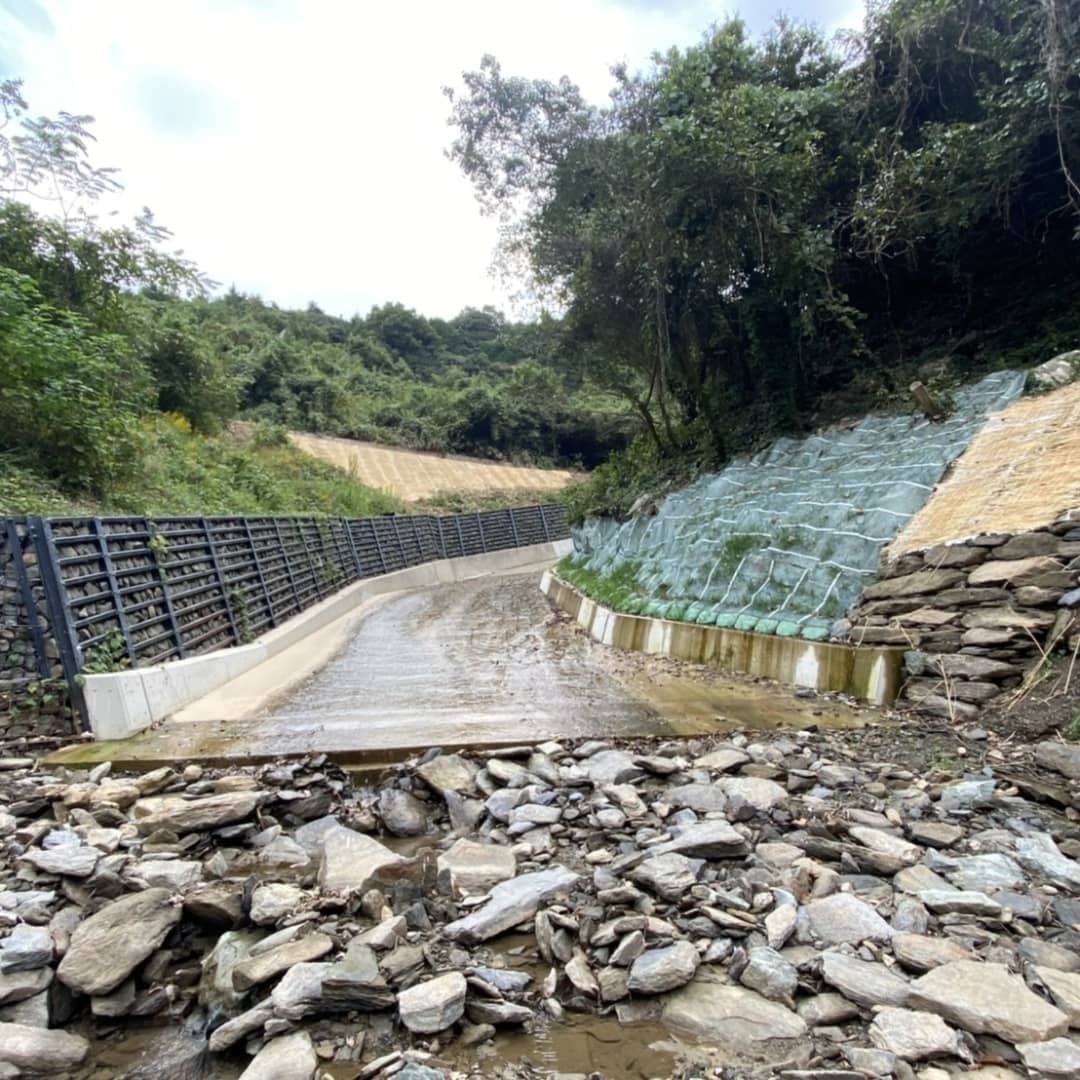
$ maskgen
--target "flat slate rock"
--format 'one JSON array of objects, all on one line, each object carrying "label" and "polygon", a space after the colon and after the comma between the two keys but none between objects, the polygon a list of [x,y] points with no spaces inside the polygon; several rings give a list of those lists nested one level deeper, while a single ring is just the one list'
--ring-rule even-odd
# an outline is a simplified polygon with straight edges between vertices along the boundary
[{"label": "flat slate rock", "polygon": [[825,981],[849,999],[868,1008],[878,1005],[907,1006],[910,1000],[911,986],[883,964],[860,960],[840,952],[828,951],[822,956],[822,974]]},{"label": "flat slate rock", "polygon": [[400,993],[398,997],[398,1008],[401,1021],[411,1032],[419,1034],[433,1034],[444,1030],[458,1021],[464,1013],[467,988],[466,978],[459,972],[450,972],[425,982],[416,984]]},{"label": "flat slate rock", "polygon": [[56,971],[60,981],[73,990],[90,996],[107,994],[114,990],[145,960],[159,947],[169,932],[181,919],[182,906],[172,903],[169,889],[153,888],[117,899],[83,922],[74,930],[68,949]]},{"label": "flat slate rock", "polygon": [[492,888],[484,905],[466,916],[445,926],[446,937],[471,945],[488,940],[514,927],[535,915],[541,903],[560,893],[568,892],[579,881],[579,875],[557,864],[541,871],[522,875],[500,883]]},{"label": "flat slate rock", "polygon": [[748,989],[699,978],[693,982],[668,996],[664,1001],[662,1017],[664,1023],[673,1029],[706,1040],[734,1058],[769,1064],[799,1065],[808,1061],[813,1049],[806,1023],[799,1015],[782,1005],[768,1000]]},{"label": "flat slate rock", "polygon": [[164,796],[141,799],[134,804],[133,813],[137,827],[143,836],[163,828],[181,834],[193,831],[212,829],[244,820],[269,796],[267,792],[255,790],[227,792],[196,798],[187,798],[180,796]]},{"label": "flat slate rock", "polygon": [[894,932],[887,922],[867,903],[848,893],[836,893],[810,902],[805,908],[811,929],[816,936],[829,945],[847,944],[859,944],[864,941],[887,941]]},{"label": "flat slate rock", "polygon": [[1012,973],[1002,964],[971,961],[956,961],[933,969],[911,984],[910,1002],[913,1007],[936,1013],[948,1021],[974,1034],[990,1034],[1014,1043],[1044,1041],[1066,1033],[1069,1026],[1068,1016],[1028,989],[1021,977]]},{"label": "flat slate rock", "polygon": [[310,1037],[305,1031],[277,1037],[266,1043],[241,1075],[240,1080],[313,1080],[318,1066],[318,1059]]},{"label": "flat slate rock", "polygon": [[49,1030],[21,1024],[0,1022],[0,1062],[19,1070],[15,1075],[38,1075],[64,1072],[78,1067],[85,1059],[89,1051],[89,1042],[81,1036],[58,1030]]},{"label": "flat slate rock", "polygon": [[322,838],[322,855],[318,879],[320,887],[326,892],[343,893],[354,891],[364,892],[374,884],[380,871],[407,861],[371,837],[340,825],[327,831]]}]

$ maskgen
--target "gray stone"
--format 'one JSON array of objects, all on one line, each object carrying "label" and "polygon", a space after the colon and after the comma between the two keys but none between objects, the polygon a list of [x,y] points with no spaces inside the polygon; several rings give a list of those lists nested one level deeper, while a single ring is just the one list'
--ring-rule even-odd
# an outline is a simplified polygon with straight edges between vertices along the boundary
[{"label": "gray stone", "polygon": [[69,946],[56,972],[60,981],[77,992],[92,996],[111,993],[152,953],[158,949],[171,929],[181,920],[182,907],[172,903],[167,889],[149,889],[142,892],[128,895],[114,901],[80,924],[74,932]]},{"label": "gray stone", "polygon": [[15,1004],[35,996],[47,989],[53,980],[53,970],[47,967],[37,969],[0,974],[0,1005]]},{"label": "gray stone", "polygon": [[896,933],[925,934],[929,925],[929,913],[918,899],[912,896],[897,893],[895,897],[895,906],[891,924]]},{"label": "gray stone", "polygon": [[482,907],[445,927],[444,934],[452,940],[458,940],[467,945],[473,945],[496,936],[533,917],[541,903],[561,893],[569,892],[579,880],[578,874],[556,864],[544,870],[522,875],[494,886],[488,895],[488,900]]},{"label": "gray stone", "polygon": [[468,1014],[471,1021],[477,1024],[489,1024],[494,1026],[521,1025],[535,1018],[532,1010],[524,1006],[504,1001],[492,1001],[477,999],[468,1004]]},{"label": "gray stone", "polygon": [[245,1012],[216,1028],[210,1036],[208,1045],[211,1052],[220,1054],[250,1034],[262,1028],[267,1021],[273,1019],[273,1006],[269,1000],[265,1000]]},{"label": "gray stone", "polygon": [[354,891],[363,892],[376,883],[379,872],[389,867],[397,866],[406,861],[373,838],[342,826],[327,830],[323,838],[323,848],[318,880],[321,888],[326,892],[343,893]]},{"label": "gray stone", "polygon": [[1072,350],[1058,355],[1032,368],[1029,374],[1029,380],[1035,387],[1045,390],[1054,390],[1068,385],[1080,376],[1080,350]]},{"label": "gray stone", "polygon": [[816,936],[829,945],[848,943],[858,944],[864,941],[886,941],[892,936],[893,930],[870,905],[847,893],[837,893],[811,902],[805,908],[811,929]]},{"label": "gray stone", "polygon": [[145,836],[163,828],[179,834],[200,830],[213,829],[247,819],[269,794],[258,790],[226,792],[193,799],[177,796],[163,796],[141,799],[134,804],[133,814],[140,833]]},{"label": "gray stone", "polygon": [[685,985],[694,977],[700,962],[699,953],[689,942],[679,941],[669,946],[647,950],[634,961],[629,969],[628,988],[633,992],[653,995],[663,993]]},{"label": "gray stone", "polygon": [[135,1002],[135,984],[133,979],[127,979],[115,990],[108,994],[91,997],[91,1011],[94,1016],[100,1018],[117,1018],[127,1015],[131,1010]]},{"label": "gray stone", "polygon": [[1037,938],[1025,938],[1018,943],[1016,951],[1019,959],[1027,963],[1064,972],[1080,972],[1080,954],[1076,950],[1063,947],[1052,942]]},{"label": "gray stone", "polygon": [[46,966],[51,962],[53,955],[53,941],[48,928],[20,923],[13,928],[9,936],[0,941],[0,970],[4,973],[23,970],[32,970]]},{"label": "gray stone", "polygon": [[310,821],[296,829],[292,837],[313,859],[321,856],[324,840],[327,834],[336,828],[342,827],[336,816],[327,815]]},{"label": "gray stone", "polygon": [[849,1046],[843,1046],[843,1054],[849,1064],[863,1076],[882,1077],[892,1076],[896,1072],[897,1056],[886,1050]]},{"label": "gray stone", "polygon": [[935,1013],[973,1034],[992,1034],[1014,1043],[1043,1041],[1065,1033],[1068,1028],[1068,1017],[1028,989],[1020,977],[1013,974],[1002,964],[971,961],[956,961],[933,969],[911,984],[911,1006]]},{"label": "gray stone", "polygon": [[797,1013],[810,1026],[830,1026],[844,1023],[857,1018],[860,1014],[859,1006],[840,994],[827,992],[800,999],[797,1004]]},{"label": "gray stone", "polygon": [[877,581],[863,589],[862,601],[899,598],[922,595],[932,595],[961,584],[965,577],[964,573],[950,569],[931,569]]},{"label": "gray stone", "polygon": [[262,931],[246,929],[238,931],[228,931],[220,935],[213,949],[202,960],[202,974],[198,989],[198,1001],[204,1008],[232,1013],[239,1009],[247,990],[238,992],[233,985],[232,973],[236,965],[249,957],[252,948],[265,937]]},{"label": "gray stone", "polygon": [[272,1040],[266,1043],[241,1075],[240,1080],[312,1080],[318,1067],[318,1059],[310,1036],[305,1032],[295,1032]]},{"label": "gray stone", "polygon": [[1065,1037],[1058,1037],[1047,1041],[1020,1043],[1016,1047],[1025,1066],[1036,1074],[1046,1077],[1062,1077],[1071,1080],[1080,1074],[1080,1045]]},{"label": "gray stone", "polygon": [[423,983],[419,983],[400,993],[398,997],[398,1007],[401,1021],[410,1031],[420,1034],[433,1034],[444,1030],[459,1020],[464,1012],[467,987],[465,977],[458,972],[450,972]]},{"label": "gray stone", "polygon": [[877,1012],[869,1029],[869,1038],[874,1045],[908,1062],[957,1054],[960,1046],[956,1032],[947,1026],[941,1018],[935,1014],[891,1007],[884,1007]]},{"label": "gray stone", "polygon": [[329,936],[316,932],[259,953],[237,963],[232,969],[232,981],[236,990],[243,991],[276,977],[295,965],[317,960],[333,949],[335,943]]},{"label": "gray stone", "polygon": [[1012,858],[1000,852],[976,855],[955,858],[955,869],[945,870],[945,876],[960,889],[982,892],[1002,890],[1023,886],[1025,882],[1025,877],[1021,868]]},{"label": "gray stone", "polygon": [[972,959],[972,954],[961,945],[949,939],[909,933],[896,933],[892,939],[892,948],[897,959],[905,968],[922,973],[950,962]]},{"label": "gray stone", "polygon": [[1000,917],[1002,909],[998,903],[982,892],[957,890],[924,890],[918,894],[921,902],[931,911],[937,914],[951,913],[990,917]]},{"label": "gray stone", "polygon": [[716,785],[729,800],[740,800],[760,811],[765,812],[786,801],[788,797],[787,790],[774,781],[760,777],[740,776],[722,776],[716,781]]},{"label": "gray stone", "polygon": [[345,956],[329,967],[322,980],[321,997],[325,1005],[346,1010],[376,1011],[391,1007],[396,999],[393,991],[389,988],[381,971],[374,950],[369,946],[353,938],[348,947]]},{"label": "gray stone", "polygon": [[939,802],[942,808],[948,811],[969,810],[988,805],[992,802],[996,782],[992,778],[983,780],[961,781],[947,786],[941,793]]},{"label": "gray stone", "polygon": [[710,858],[741,857],[749,851],[745,837],[727,822],[717,820],[697,823],[679,827],[672,839],[649,849],[649,855],[659,855],[674,852],[691,857]]},{"label": "gray stone", "polygon": [[17,1069],[19,1073],[6,1075],[35,1075],[66,1072],[80,1066],[89,1052],[89,1043],[83,1036],[14,1023],[0,1023],[0,1062]]},{"label": "gray stone", "polygon": [[524,797],[524,792],[520,789],[503,788],[496,791],[487,799],[484,805],[488,813],[499,822],[509,823],[511,811],[520,804]]},{"label": "gray stone", "polygon": [[1035,760],[1044,767],[1058,772],[1071,779],[1080,779],[1080,745],[1071,744],[1055,740],[1040,742],[1035,748]]},{"label": "gray stone", "polygon": [[472,762],[456,754],[441,754],[416,767],[416,771],[431,788],[444,796],[448,792],[455,792],[461,794],[468,794],[475,791],[475,777],[478,770]]},{"label": "gray stone", "polygon": [[742,987],[729,985],[700,978],[667,997],[663,1005],[662,1021],[672,1029],[704,1040],[731,1058],[776,1065],[791,1065],[808,1061],[812,1050],[806,1023],[793,1011]]},{"label": "gray stone", "polygon": [[691,783],[670,788],[665,793],[665,801],[675,808],[687,808],[699,813],[704,813],[723,810],[729,800],[717,783]]},{"label": "gray stone", "polygon": [[694,859],[673,852],[646,859],[628,874],[631,880],[665,899],[675,901],[679,899],[696,883],[702,864],[702,860]]},{"label": "gray stone", "polygon": [[273,925],[284,917],[296,913],[305,896],[304,891],[295,885],[280,883],[258,885],[253,891],[251,899],[250,914],[251,921],[258,925]]},{"label": "gray stone", "polygon": [[744,986],[757,992],[770,1000],[781,1000],[792,1006],[798,982],[797,970],[775,950],[766,946],[754,948],[750,950],[747,964],[739,977],[739,982]]},{"label": "gray stone", "polygon": [[1045,833],[1033,833],[1016,839],[1015,854],[1020,864],[1030,871],[1041,874],[1053,883],[1074,892],[1080,891],[1080,863],[1063,855],[1050,835]]},{"label": "gray stone", "polygon": [[627,934],[620,940],[619,944],[612,953],[610,959],[611,964],[621,967],[627,967],[645,951],[645,936],[639,929]]},{"label": "gray stone", "polygon": [[437,866],[440,873],[445,871],[449,876],[451,888],[456,896],[479,895],[485,893],[495,885],[514,876],[516,872],[516,860],[512,850],[501,845],[478,843],[461,837],[449,849],[438,856]]},{"label": "gray stone", "polygon": [[877,1005],[908,1006],[910,998],[910,985],[896,974],[882,964],[860,960],[837,951],[827,951],[822,958],[822,976],[826,982],[852,1001],[869,1008]]},{"label": "gray stone", "polygon": [[150,886],[165,888],[178,892],[194,887],[202,880],[203,872],[202,864],[196,861],[173,859],[146,859],[139,862],[133,872]]},{"label": "gray stone", "polygon": [[514,831],[524,831],[537,826],[555,824],[562,818],[562,809],[556,805],[547,805],[536,803],[528,803],[517,806],[509,812],[509,823]]},{"label": "gray stone", "polygon": [[86,878],[93,873],[101,856],[101,852],[90,846],[77,846],[65,845],[49,849],[30,848],[22,857],[21,861],[28,863],[41,872],[54,875]]},{"label": "gray stone", "polygon": [[764,923],[768,945],[776,950],[782,948],[793,932],[798,922],[798,910],[794,904],[781,904],[766,916]]},{"label": "gray stone", "polygon": [[276,1016],[295,1021],[321,1009],[323,1001],[323,982],[335,965],[328,963],[303,962],[296,964],[289,969],[273,989],[270,998]]},{"label": "gray stone", "polygon": [[728,772],[750,761],[750,756],[742,750],[730,747],[721,747],[694,760],[694,768],[705,768],[720,772]]},{"label": "gray stone", "polygon": [[643,775],[641,768],[635,764],[633,755],[625,751],[617,750],[603,750],[585,759],[584,766],[590,780],[596,787],[605,784],[618,784],[634,780]]},{"label": "gray stone", "polygon": [[425,834],[429,827],[427,805],[408,792],[394,788],[385,788],[379,793],[378,804],[378,813],[387,831],[396,836],[416,836]]},{"label": "gray stone", "polygon": [[1049,991],[1055,1005],[1068,1016],[1071,1028],[1080,1028],[1080,974],[1062,971],[1049,967],[1034,967],[1034,975]]}]

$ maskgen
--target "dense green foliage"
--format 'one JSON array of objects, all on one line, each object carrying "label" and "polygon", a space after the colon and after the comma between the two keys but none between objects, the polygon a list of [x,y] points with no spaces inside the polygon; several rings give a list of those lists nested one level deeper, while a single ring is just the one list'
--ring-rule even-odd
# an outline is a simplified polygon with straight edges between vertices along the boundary
[{"label": "dense green foliage", "polygon": [[864,30],[840,46],[809,29],[782,22],[763,41],[751,42],[737,19],[720,25],[697,46],[656,56],[652,70],[637,74],[616,67],[609,105],[594,108],[566,78],[557,83],[506,76],[491,56],[450,95],[457,138],[451,151],[488,209],[502,216],[504,259],[529,268],[535,285],[565,304],[567,335],[596,379],[631,402],[654,445],[622,456],[577,497],[584,509],[625,511],[638,474],[661,478],[674,456],[719,461],[772,435],[885,403],[905,392],[913,373],[963,379],[996,364],[1038,361],[1080,341],[1080,4],[1066,0],[893,0],[871,5]]},{"label": "dense green foliage", "polygon": [[[541,462],[597,463],[632,435],[623,403],[590,384],[565,348],[561,324],[550,317],[518,325],[492,309],[468,309],[452,320],[428,319],[396,303],[374,308],[366,317],[335,318],[313,306],[292,312],[233,291],[209,300],[207,282],[188,259],[166,250],[169,236],[146,211],[129,226],[103,225],[92,212],[95,198],[119,186],[114,172],[90,163],[90,117],[30,118],[18,83],[0,83],[0,380],[0,510],[13,511],[90,507],[133,512],[376,512],[396,505],[342,473],[311,462],[286,446],[286,427],[424,449]],[[221,433],[236,416],[258,421],[257,438],[248,446]]]}]

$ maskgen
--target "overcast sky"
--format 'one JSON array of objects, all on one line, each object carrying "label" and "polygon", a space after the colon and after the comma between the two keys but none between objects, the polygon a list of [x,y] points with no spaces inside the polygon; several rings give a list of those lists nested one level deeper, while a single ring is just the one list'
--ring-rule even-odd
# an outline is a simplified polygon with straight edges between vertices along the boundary
[{"label": "overcast sky", "polygon": [[[0,0],[0,78],[21,77],[33,113],[86,112],[97,117],[95,163],[121,167],[125,213],[147,205],[210,277],[284,306],[304,306],[312,299],[328,312],[348,316],[393,299],[431,316],[451,316],[467,305],[510,305],[490,271],[495,227],[479,214],[469,185],[443,154],[451,138],[443,88],[492,52],[508,73],[554,78],[566,73],[599,103],[610,89],[609,67],[619,61],[642,67],[654,50],[695,43],[709,25],[740,5],[681,0],[379,0]],[[828,30],[861,23],[862,0],[786,0],[785,9]],[[769,0],[742,0],[742,12],[754,29],[764,28],[775,9]]]}]

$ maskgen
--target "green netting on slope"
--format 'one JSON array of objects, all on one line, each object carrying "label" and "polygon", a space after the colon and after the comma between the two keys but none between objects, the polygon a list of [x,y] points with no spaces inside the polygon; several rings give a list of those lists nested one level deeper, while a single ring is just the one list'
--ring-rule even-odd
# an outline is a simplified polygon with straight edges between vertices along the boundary
[{"label": "green netting on slope", "polygon": [[947,467],[967,446],[989,412],[1002,408],[1022,392],[1024,374],[1000,371],[957,393],[954,414],[939,424],[914,416],[872,416],[850,430],[821,433],[802,440],[782,439],[752,458],[742,459],[666,498],[655,516],[623,522],[594,518],[574,532],[576,563],[606,576],[634,568],[634,582],[620,608],[629,612],[788,636],[822,639],[875,575],[880,551],[924,504]]}]

